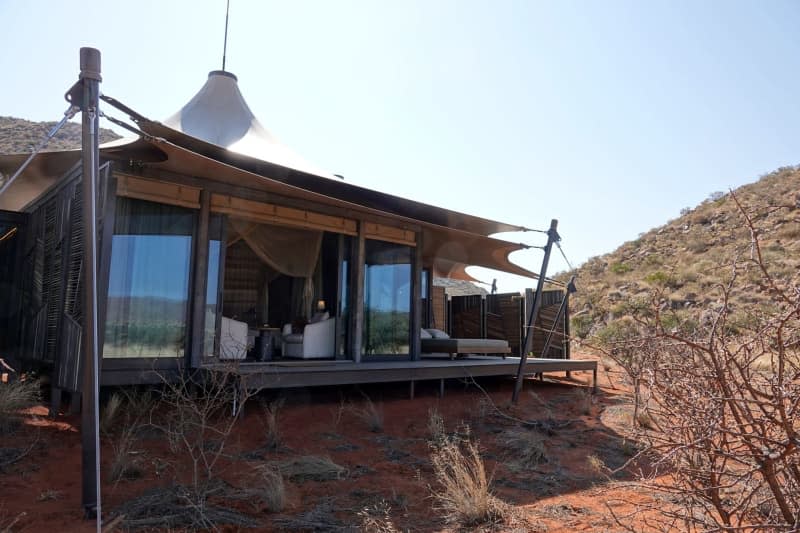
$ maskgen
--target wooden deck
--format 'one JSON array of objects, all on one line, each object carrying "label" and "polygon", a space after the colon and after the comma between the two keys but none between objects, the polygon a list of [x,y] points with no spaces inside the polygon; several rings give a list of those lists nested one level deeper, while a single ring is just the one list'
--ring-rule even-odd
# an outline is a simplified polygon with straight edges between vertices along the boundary
[{"label": "wooden deck", "polygon": [[[355,363],[351,361],[301,361],[243,362],[233,367],[227,364],[205,366],[211,370],[218,369],[233,370],[242,376],[248,388],[281,388],[370,383],[457,379],[488,376],[515,376],[519,365],[519,357],[471,356],[451,360],[447,357],[426,357],[418,361],[383,361]],[[592,371],[594,389],[597,384],[597,361],[589,360],[531,358],[526,361],[525,374],[530,375],[552,372]]]}]

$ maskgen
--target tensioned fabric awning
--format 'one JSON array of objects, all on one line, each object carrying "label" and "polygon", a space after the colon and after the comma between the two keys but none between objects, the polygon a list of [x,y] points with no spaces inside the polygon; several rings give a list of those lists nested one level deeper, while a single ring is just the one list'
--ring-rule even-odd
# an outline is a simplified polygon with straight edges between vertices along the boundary
[{"label": "tensioned fabric awning", "polygon": [[504,232],[527,231],[525,227],[491,220],[446,209],[373,190],[346,182],[304,160],[279,141],[260,124],[247,105],[239,89],[236,76],[224,71],[212,71],[203,87],[181,110],[162,123],[151,120],[130,109],[125,109],[142,130],[151,135],[163,138],[177,145],[206,156],[261,175],[335,198],[373,207],[385,212],[487,236]]},{"label": "tensioned fabric awning", "polygon": [[[134,174],[147,167],[189,176],[201,177],[235,186],[346,209],[413,224],[422,228],[422,250],[424,261],[433,264],[436,273],[458,279],[473,279],[463,268],[474,265],[535,278],[535,274],[511,262],[508,254],[528,247],[488,236],[496,233],[527,230],[522,227],[481,218],[383,193],[347,183],[309,164],[274,138],[254,117],[239,91],[235,77],[228,72],[214,71],[199,93],[177,113],[162,123],[150,120],[127,106],[108,98],[107,102],[120,108],[134,120],[146,135],[139,139],[114,141],[101,147],[101,156],[126,163]],[[40,153],[29,168],[0,199],[0,209],[19,210],[42,194],[80,159],[80,151]],[[26,155],[0,156],[0,172],[8,175],[18,167]]]}]

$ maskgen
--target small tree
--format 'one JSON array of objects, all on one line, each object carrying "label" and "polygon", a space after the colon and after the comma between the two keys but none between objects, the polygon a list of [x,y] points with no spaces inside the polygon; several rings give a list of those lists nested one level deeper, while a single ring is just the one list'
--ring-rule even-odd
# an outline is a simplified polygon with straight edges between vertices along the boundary
[{"label": "small tree", "polygon": [[[661,509],[661,516],[668,520],[654,528],[677,527],[686,530],[744,530],[797,531],[800,526],[800,292],[794,279],[774,279],[763,259],[757,231],[747,211],[731,192],[752,238],[749,259],[733,263],[730,277],[718,286],[721,303],[694,329],[666,328],[657,305],[649,313],[637,317],[641,335],[631,339],[626,349],[637,352],[637,361],[644,361],[641,386],[649,392],[648,412],[653,425],[640,433],[655,466],[654,475],[646,480],[651,487],[669,493],[676,505]],[[728,299],[734,290],[752,290],[761,286],[771,299],[770,307],[749,309],[745,329],[740,316],[736,328],[729,326],[732,310]]]}]

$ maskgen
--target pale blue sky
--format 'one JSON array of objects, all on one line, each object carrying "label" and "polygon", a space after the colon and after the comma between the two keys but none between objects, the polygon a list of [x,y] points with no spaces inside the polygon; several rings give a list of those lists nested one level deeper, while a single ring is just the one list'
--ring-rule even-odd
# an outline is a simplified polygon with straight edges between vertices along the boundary
[{"label": "pale blue sky", "polygon": [[[254,112],[276,136],[312,162],[358,184],[477,215],[536,228],[547,228],[550,218],[559,218],[564,249],[575,264],[607,251],[676,216],[682,207],[696,205],[712,192],[744,184],[777,167],[800,162],[800,38],[800,2],[493,1],[285,1],[232,0],[227,61]],[[225,0],[80,2],[0,0],[0,73],[0,114],[39,120],[57,120],[66,106],[62,95],[77,77],[79,46],[95,46],[103,52],[103,90],[152,118],[164,119],[178,109],[203,85],[208,71],[220,68]],[[542,254],[533,250],[513,257],[524,266],[537,271]],[[539,234],[506,236],[509,240],[543,244]],[[501,278],[500,290],[520,287],[512,278]],[[555,256],[551,270],[564,270],[564,261]]]}]

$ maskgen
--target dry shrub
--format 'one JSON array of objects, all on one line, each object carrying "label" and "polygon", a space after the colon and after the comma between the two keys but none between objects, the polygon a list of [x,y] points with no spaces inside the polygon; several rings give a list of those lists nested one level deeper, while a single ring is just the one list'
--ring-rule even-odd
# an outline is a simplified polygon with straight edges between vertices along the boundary
[{"label": "dry shrub", "polygon": [[[235,427],[248,400],[256,391],[248,389],[247,384],[233,366],[209,371],[180,372],[172,378],[164,377],[160,403],[162,409],[150,409],[150,425],[165,434],[173,452],[181,458],[172,464],[178,478],[189,480],[186,485],[171,488],[166,496],[193,510],[192,517],[184,517],[181,510],[175,509],[173,504],[156,505],[155,510],[146,517],[148,506],[155,504],[149,495],[142,495],[134,510],[141,518],[125,520],[128,525],[149,523],[160,518],[167,524],[170,516],[159,516],[157,512],[178,513],[181,525],[189,518],[193,528],[215,530],[222,524],[246,525],[254,522],[225,506],[225,499],[234,499],[236,494],[220,482],[220,474],[229,463],[231,440]],[[166,416],[160,416],[160,412],[166,412]]]},{"label": "dry shrub", "polygon": [[267,463],[271,468],[275,468],[283,477],[292,481],[298,481],[300,482],[309,480],[318,481],[339,480],[347,477],[348,473],[346,468],[333,462],[329,457],[323,456],[307,455],[280,461],[274,461]]},{"label": "dry shrub", "polygon": [[[220,526],[231,526],[235,532],[243,528],[255,528],[261,526],[257,521],[225,504],[212,503],[209,499],[197,500],[194,488],[176,484],[167,486],[150,488],[138,496],[127,499],[109,515],[109,518],[122,516],[122,528],[128,530],[143,529],[148,531],[163,530],[196,531],[217,531],[226,530]],[[222,496],[231,496],[230,489],[220,482],[215,482],[208,485],[207,495]]]},{"label": "dry shrub", "polygon": [[433,445],[431,458],[438,487],[433,490],[433,497],[447,522],[467,527],[504,522],[508,512],[507,506],[492,494],[490,488],[490,481],[486,474],[484,464],[479,452],[478,445],[470,439],[451,437]]},{"label": "dry shrub", "polygon": [[12,432],[19,422],[20,411],[37,405],[41,399],[39,382],[34,380],[16,380],[8,383],[0,382],[0,434]]},{"label": "dry shrub", "polygon": [[522,472],[530,470],[541,464],[549,461],[544,444],[544,440],[542,436],[533,430],[517,427],[503,431],[497,438],[498,444],[504,449],[509,451],[509,459],[507,462],[508,467],[515,472]]},{"label": "dry shrub", "polygon": [[[634,417],[643,427],[638,436],[647,447],[641,452],[651,458],[651,475],[643,479],[647,486],[667,496],[673,504],[660,507],[651,524],[636,524],[638,530],[731,531],[792,531],[800,529],[800,293],[797,279],[775,277],[765,261],[754,222],[760,210],[745,209],[731,192],[744,222],[742,229],[751,235],[750,247],[719,277],[716,293],[707,295],[714,303],[704,310],[696,328],[665,327],[661,306],[655,305],[636,317],[639,333],[621,347],[624,353],[636,353],[642,371],[637,373],[649,415],[644,424],[638,412]],[[736,310],[731,297],[739,292],[754,293],[771,300],[768,306],[753,305]],[[737,310],[747,315],[746,324],[737,323]]]}]

